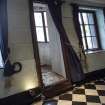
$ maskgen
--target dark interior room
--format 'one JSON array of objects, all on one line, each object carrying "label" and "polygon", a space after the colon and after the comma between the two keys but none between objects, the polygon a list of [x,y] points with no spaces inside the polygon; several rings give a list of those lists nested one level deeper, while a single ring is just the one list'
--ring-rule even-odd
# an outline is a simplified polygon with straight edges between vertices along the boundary
[{"label": "dark interior room", "polygon": [[103,0],[0,0],[0,105],[105,105],[105,1]]}]

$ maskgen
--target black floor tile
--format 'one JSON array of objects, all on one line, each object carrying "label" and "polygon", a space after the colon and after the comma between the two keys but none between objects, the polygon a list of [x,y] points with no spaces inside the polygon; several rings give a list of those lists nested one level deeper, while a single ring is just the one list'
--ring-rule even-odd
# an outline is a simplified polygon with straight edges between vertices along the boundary
[{"label": "black floor tile", "polygon": [[95,85],[91,84],[85,84],[85,89],[96,89]]},{"label": "black floor tile", "polygon": [[96,81],[95,84],[98,85],[105,85],[105,82],[103,81]]},{"label": "black floor tile", "polygon": [[100,99],[99,96],[93,96],[87,95],[86,98],[87,102],[91,102],[100,103]]},{"label": "black floor tile", "polygon": [[57,105],[58,101],[56,100],[47,100],[49,101],[44,101],[42,105]]},{"label": "black floor tile", "polygon": [[72,101],[72,94],[64,94],[58,97],[60,98],[58,99],[63,100],[67,100]]},{"label": "black floor tile", "polygon": [[105,96],[105,90],[97,90],[97,91],[100,97],[101,96]]},{"label": "black floor tile", "polygon": [[85,94],[85,89],[77,89],[73,91],[73,94]]},{"label": "black floor tile", "polygon": [[72,105],[86,105],[86,103],[84,102],[74,102],[73,100]]}]

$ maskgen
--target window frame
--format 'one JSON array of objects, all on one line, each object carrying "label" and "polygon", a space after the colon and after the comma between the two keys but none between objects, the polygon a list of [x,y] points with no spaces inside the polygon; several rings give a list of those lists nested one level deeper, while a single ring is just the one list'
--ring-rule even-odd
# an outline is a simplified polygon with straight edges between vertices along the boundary
[{"label": "window frame", "polygon": [[[40,27],[44,28],[43,29],[44,35],[44,39],[46,40],[42,41],[39,41],[37,40],[38,43],[49,43],[48,38],[47,40],[47,36],[46,27],[48,28],[48,23],[47,26],[45,24],[44,12],[48,13],[45,11],[34,11],[34,13],[41,13],[42,18],[42,22],[43,26],[39,26]],[[36,22],[35,25],[35,30],[38,26],[36,26]],[[35,20],[35,15],[34,18]],[[36,34],[37,36],[37,33]]]},{"label": "window frame", "polygon": [[[82,24],[79,23],[80,26],[82,26],[84,32],[84,36],[86,47],[86,49],[83,49],[87,52],[90,51],[94,51],[101,50],[102,49],[99,35],[99,31],[97,21],[96,14],[94,10],[80,9],[79,8],[79,12],[81,16]],[[88,48],[87,39],[85,28],[85,26],[86,24],[84,24],[83,17],[81,14],[82,13],[92,13],[93,15],[94,24],[93,24],[96,32],[96,36],[92,36],[92,35],[88,37],[96,37],[97,44],[97,48],[88,49],[90,48]],[[90,26],[90,24],[88,24],[86,25]],[[81,37],[83,38],[82,35]],[[80,29],[81,29],[81,28],[80,27]],[[89,30],[90,30],[90,29],[89,28]]]}]

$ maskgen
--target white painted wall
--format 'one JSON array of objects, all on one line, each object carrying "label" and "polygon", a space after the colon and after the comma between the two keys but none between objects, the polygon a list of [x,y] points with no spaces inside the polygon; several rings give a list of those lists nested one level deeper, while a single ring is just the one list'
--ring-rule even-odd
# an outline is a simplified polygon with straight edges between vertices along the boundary
[{"label": "white painted wall", "polygon": [[66,2],[71,3],[71,2],[74,3],[82,4],[94,6],[103,6],[104,8],[105,4],[105,0],[65,0]]},{"label": "white painted wall", "polygon": [[41,65],[46,65],[44,64],[51,65],[51,60],[50,47],[49,43],[51,42],[48,43],[38,43],[39,53]]},{"label": "white painted wall", "polygon": [[[73,47],[77,53],[77,55],[79,50],[78,41],[74,27],[73,22],[72,9],[70,5],[68,4],[72,3],[68,0],[69,1],[64,4],[63,5],[62,7],[63,23],[69,39],[71,42],[73,46]],[[92,72],[92,71],[101,69],[105,68],[105,51],[97,51],[99,52],[91,53],[86,55],[87,57],[88,70],[84,69],[85,74],[87,72]],[[79,2],[80,4],[82,3],[80,2]],[[89,2],[88,3],[89,5]]]},{"label": "white painted wall", "polygon": [[49,10],[47,13],[48,17],[48,21],[49,33],[50,43],[49,41],[50,47],[50,51],[51,61],[52,67],[52,71],[54,71],[59,74],[66,78],[66,75],[65,70],[63,57],[61,44],[60,39],[60,37],[58,36],[60,36],[56,27],[49,12]]},{"label": "white painted wall", "polygon": [[3,76],[2,71],[0,73],[0,98],[4,97],[18,93],[34,88],[38,86],[38,80],[36,71],[36,67],[34,59],[32,43],[30,27],[29,10],[28,4],[28,0],[7,0],[8,19],[8,36],[9,44],[8,42],[11,52],[10,58],[12,62],[18,61],[21,62],[23,67],[21,72],[16,74],[12,76],[7,78]]},{"label": "white painted wall", "polygon": [[102,48],[103,49],[105,50],[105,22],[104,18],[105,20],[103,10],[99,9],[97,9],[96,12],[97,19],[98,21],[98,25],[100,37]]}]

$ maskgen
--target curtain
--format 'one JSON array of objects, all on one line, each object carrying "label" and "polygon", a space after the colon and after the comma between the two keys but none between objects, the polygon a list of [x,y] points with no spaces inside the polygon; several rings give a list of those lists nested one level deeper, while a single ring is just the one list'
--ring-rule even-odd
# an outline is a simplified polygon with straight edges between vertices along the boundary
[{"label": "curtain", "polygon": [[7,44],[8,42],[7,33],[8,35],[7,30],[7,21],[6,16],[7,18],[6,7],[6,0],[0,0],[0,47],[2,54],[3,60],[5,61],[7,57],[8,53],[7,55]]},{"label": "curtain", "polygon": [[0,48],[2,56],[4,63],[4,75],[8,75],[11,74],[11,70],[9,69],[11,69],[11,65],[9,60],[8,57],[8,23],[7,19],[8,21],[7,16],[7,0],[0,0]]},{"label": "curtain", "polygon": [[63,25],[62,22],[61,10],[61,6],[62,2],[59,0],[55,0],[51,2],[52,1],[48,0],[48,4],[49,10],[51,14],[56,27],[57,28],[60,35],[61,41],[62,45],[63,43],[64,49],[66,52],[65,54],[67,59],[67,62],[69,66],[68,66],[70,71],[72,82],[78,82],[83,80],[85,76],[84,75],[83,71],[82,66],[79,59],[74,50],[68,38]]},{"label": "curtain", "polygon": [[85,64],[83,65],[87,70],[88,68],[86,55],[84,49],[82,38],[81,29],[80,27],[78,15],[79,11],[79,6],[76,4],[72,4],[72,8],[73,18],[74,27],[76,31],[76,33],[79,43],[79,57],[82,64]]},{"label": "curtain", "polygon": [[77,36],[79,40],[79,45],[83,46],[81,45],[83,45],[82,41],[81,30],[80,32],[81,29],[80,28],[78,16],[79,10],[79,8],[77,4],[72,4],[73,10],[72,9],[73,13],[73,20],[75,28],[77,35]]}]

